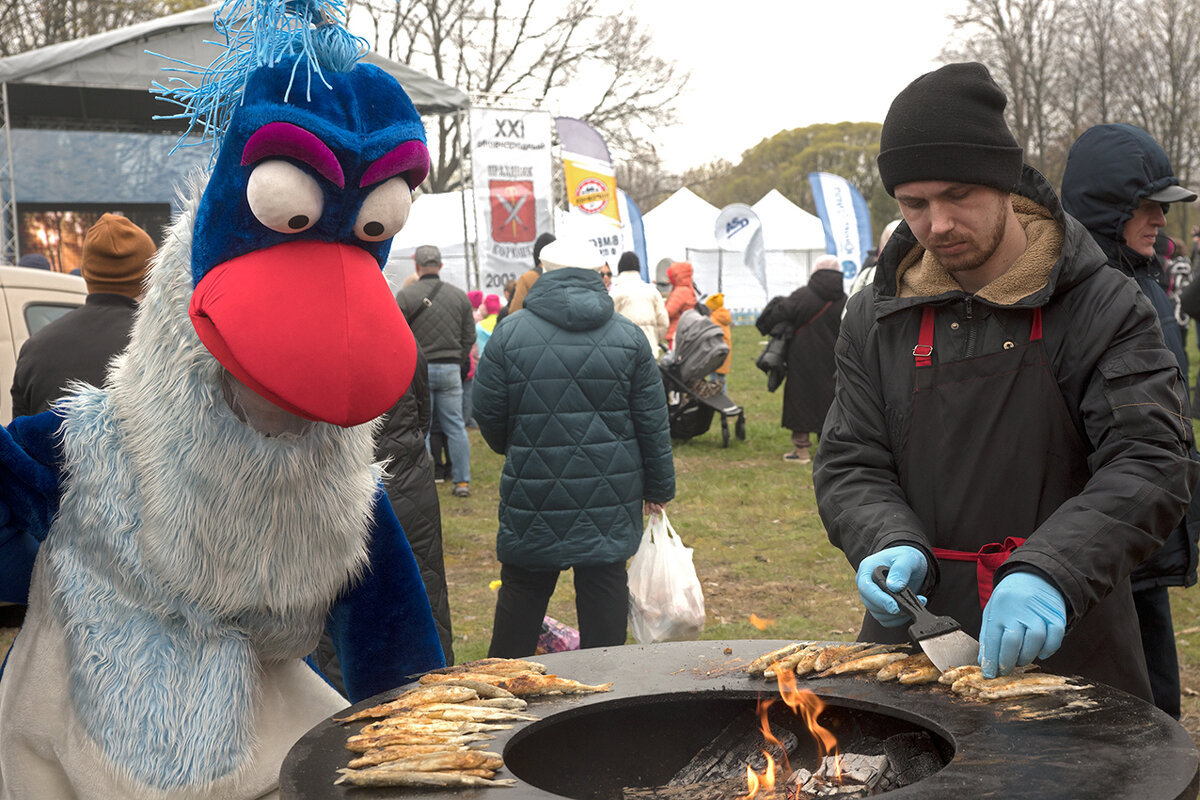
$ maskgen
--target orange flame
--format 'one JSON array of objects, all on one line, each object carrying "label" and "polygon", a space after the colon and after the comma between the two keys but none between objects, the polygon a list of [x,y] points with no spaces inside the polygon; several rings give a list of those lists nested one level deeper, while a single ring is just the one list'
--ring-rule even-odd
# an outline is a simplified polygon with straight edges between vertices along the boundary
[{"label": "orange flame", "polygon": [[757,629],[761,631],[774,624],[774,618],[762,618],[751,612],[749,620],[752,625]]},{"label": "orange flame", "polygon": [[837,755],[837,744],[836,737],[818,722],[818,718],[825,708],[825,704],[814,692],[797,688],[795,674],[788,670],[782,670],[783,674],[777,674],[778,689],[782,700],[792,709],[793,713],[802,717],[808,730],[818,745],[818,758],[831,754]]},{"label": "orange flame", "polygon": [[771,754],[764,749],[763,753],[766,758],[766,767],[761,775],[757,773],[748,765],[746,769],[748,790],[746,795],[737,798],[737,800],[750,800],[756,796],[761,788],[764,795],[773,795],[775,782],[775,764]]}]

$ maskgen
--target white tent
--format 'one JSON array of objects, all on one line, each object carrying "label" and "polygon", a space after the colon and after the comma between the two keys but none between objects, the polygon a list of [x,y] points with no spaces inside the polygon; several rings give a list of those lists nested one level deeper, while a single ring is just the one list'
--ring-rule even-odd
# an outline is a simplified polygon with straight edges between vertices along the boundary
[{"label": "white tent", "polygon": [[[414,270],[412,257],[417,247],[427,244],[435,245],[441,250],[443,261],[442,279],[467,291],[468,244],[473,251],[476,239],[475,221],[470,191],[459,191],[416,196],[405,227],[394,237],[384,274],[395,291]],[[464,201],[466,213],[464,218]]]},{"label": "white tent", "polygon": [[684,186],[643,216],[648,261],[651,274],[659,260],[667,258],[673,261],[686,261],[688,249],[716,248],[714,229],[719,210]]},{"label": "white tent", "polygon": [[716,240],[715,223],[720,211],[686,188],[682,188],[644,216],[648,254],[652,268],[661,257],[692,262],[696,287],[706,293],[721,291],[725,294],[725,305],[733,311],[736,318],[754,316],[771,296],[788,293],[807,282],[812,262],[825,251],[825,238],[821,220],[792,203],[774,188],[753,206],[762,226],[766,260],[767,288],[761,285],[738,252],[720,250]]},{"label": "white tent", "polygon": [[776,189],[772,190],[752,206],[762,224],[766,254],[768,286],[766,296],[786,295],[807,283],[813,261],[826,252],[826,237],[820,218],[806,211],[789,200]]}]

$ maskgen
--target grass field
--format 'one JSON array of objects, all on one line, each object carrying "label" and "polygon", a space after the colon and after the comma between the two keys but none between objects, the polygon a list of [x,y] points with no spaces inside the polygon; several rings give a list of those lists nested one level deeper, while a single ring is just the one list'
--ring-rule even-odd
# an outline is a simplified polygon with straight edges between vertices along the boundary
[{"label": "grass field", "polygon": [[[752,366],[763,339],[753,327],[734,328],[733,368],[727,394],[746,409],[746,439],[722,448],[718,419],[708,433],[674,445],[678,495],[668,508],[669,517],[687,545],[694,548],[694,561],[705,591],[708,621],[702,639],[854,638],[863,612],[853,585],[853,573],[841,553],[828,543],[816,511],[810,466],[785,463],[781,457],[790,447],[790,435],[779,426],[782,392],[767,393],[764,376]],[[464,499],[451,496],[448,483],[441,486],[445,554],[458,662],[484,656],[489,642],[495,595],[489,584],[500,576],[495,551],[497,488],[502,458],[488,450],[476,432],[472,432],[472,495]],[[1196,738],[1200,733],[1200,590],[1173,590],[1174,616],[1184,684],[1184,723]],[[550,616],[575,626],[574,598],[569,573],[564,575],[549,608]],[[770,622],[763,630],[751,624],[751,614]],[[0,653],[8,645],[0,630]],[[1193,364],[1200,362],[1193,350]]]}]

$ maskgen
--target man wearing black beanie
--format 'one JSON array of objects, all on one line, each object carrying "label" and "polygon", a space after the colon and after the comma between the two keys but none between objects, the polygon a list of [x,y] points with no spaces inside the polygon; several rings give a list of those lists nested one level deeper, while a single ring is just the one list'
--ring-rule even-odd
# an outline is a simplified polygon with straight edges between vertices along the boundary
[{"label": "man wearing black beanie", "polygon": [[1185,511],[1200,468],[1187,457],[1192,440],[1179,371],[1159,332],[1155,313],[1130,280],[1105,266],[1105,256],[1079,222],[1065,213],[1047,180],[1022,162],[1021,149],[1004,121],[1005,96],[982,64],[951,64],[916,79],[895,98],[882,127],[878,165],[885,188],[898,200],[904,220],[880,255],[873,287],[849,300],[836,351],[837,386],[815,459],[814,488],[827,533],[857,571],[857,586],[866,609],[860,640],[906,642],[907,617],[871,577],[876,568],[887,567],[887,590],[909,588],[928,598],[929,610],[956,619],[980,644],[979,653],[959,653],[956,664],[978,662],[989,679],[1038,659],[1051,673],[1078,674],[1151,700],[1128,574],[1161,544]]}]

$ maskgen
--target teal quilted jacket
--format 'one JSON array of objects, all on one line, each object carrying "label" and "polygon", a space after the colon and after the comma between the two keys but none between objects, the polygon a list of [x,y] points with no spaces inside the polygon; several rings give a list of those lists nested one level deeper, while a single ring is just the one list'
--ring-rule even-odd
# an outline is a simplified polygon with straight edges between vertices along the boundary
[{"label": "teal quilted jacket", "polygon": [[474,416],[488,445],[507,456],[501,477],[497,553],[501,561],[537,571],[623,561],[637,550],[642,530],[642,501],[665,502],[674,497],[674,473],[664,386],[643,332],[615,311],[598,272],[565,267],[542,275],[530,290],[523,308],[498,323],[476,369],[473,402]]}]

